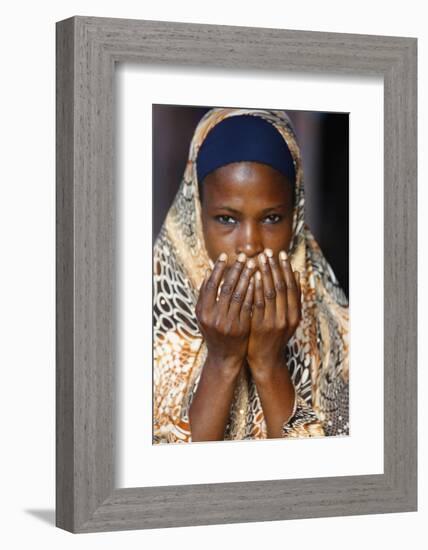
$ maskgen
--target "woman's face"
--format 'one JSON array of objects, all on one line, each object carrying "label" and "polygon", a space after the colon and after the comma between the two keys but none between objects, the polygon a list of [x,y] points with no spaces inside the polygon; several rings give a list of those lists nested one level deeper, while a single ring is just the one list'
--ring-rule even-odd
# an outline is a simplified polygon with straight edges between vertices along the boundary
[{"label": "woman's face", "polygon": [[228,254],[228,266],[232,264],[240,253],[244,252],[248,258],[254,258],[266,248],[271,248],[276,256],[281,249],[287,251],[292,235],[293,189],[286,176],[268,165],[248,161],[232,163],[221,167],[207,175],[202,184],[202,224],[207,252],[213,263],[223,251]]}]

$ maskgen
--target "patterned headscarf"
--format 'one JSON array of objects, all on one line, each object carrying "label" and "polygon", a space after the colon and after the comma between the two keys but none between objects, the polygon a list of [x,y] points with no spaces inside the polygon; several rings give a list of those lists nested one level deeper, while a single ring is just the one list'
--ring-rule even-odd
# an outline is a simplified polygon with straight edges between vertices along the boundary
[{"label": "patterned headscarf", "polygon": [[[153,442],[191,442],[188,411],[197,387],[207,354],[207,348],[196,321],[195,308],[198,298],[198,292],[206,271],[212,264],[207,253],[203,236],[196,164],[198,152],[208,133],[216,124],[228,117],[243,115],[258,116],[273,124],[285,141],[293,157],[296,175],[291,239],[288,252],[293,271],[299,271],[302,290],[302,320],[287,345],[285,351],[286,361],[296,392],[296,399],[292,415],[283,425],[282,437],[299,437],[348,434],[349,385],[348,352],[348,302],[333,272],[304,220],[304,195],[302,165],[300,152],[290,120],[283,111],[246,109],[214,108],[205,114],[197,126],[192,139],[183,179],[154,245],[154,297]],[[247,370],[241,369],[223,439],[263,439],[267,437],[266,424],[256,386]]]}]

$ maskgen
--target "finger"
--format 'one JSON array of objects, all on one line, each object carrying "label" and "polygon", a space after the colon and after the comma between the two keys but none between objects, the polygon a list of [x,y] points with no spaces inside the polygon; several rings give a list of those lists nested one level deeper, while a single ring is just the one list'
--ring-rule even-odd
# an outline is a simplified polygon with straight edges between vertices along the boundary
[{"label": "finger", "polygon": [[266,252],[271,270],[273,282],[276,294],[276,316],[278,323],[284,326],[287,320],[287,289],[283,273],[280,267],[278,258],[275,257],[271,249],[266,249]]},{"label": "finger", "polygon": [[297,283],[299,294],[299,301],[301,305],[301,298],[302,294],[301,281],[300,274],[297,270],[295,273],[295,278]]},{"label": "finger", "polygon": [[246,296],[248,286],[251,278],[256,268],[257,265],[254,259],[249,259],[240,274],[240,276],[232,293],[230,301],[228,313],[228,317],[232,319],[235,318],[239,318],[241,310],[244,300]]},{"label": "finger", "polygon": [[203,296],[204,294],[204,289],[206,285],[206,282],[209,277],[211,273],[211,269],[206,269],[204,277],[199,287],[198,292],[198,296],[196,304],[195,309],[196,314],[199,314],[202,307]]},{"label": "finger", "polygon": [[267,257],[265,253],[261,253],[259,256],[259,262],[263,285],[264,299],[265,306],[264,311],[264,316],[265,320],[269,319],[273,322],[275,318],[276,310],[276,293],[272,277],[271,270]]},{"label": "finger", "polygon": [[218,302],[218,312],[220,316],[227,316],[229,309],[231,298],[246,262],[246,255],[241,252],[233,265],[231,266],[226,275],[220,291]]},{"label": "finger", "polygon": [[281,259],[280,261],[286,283],[287,287],[287,302],[288,306],[287,315],[288,321],[290,324],[295,323],[300,316],[300,302],[298,286],[293,272],[291,267],[290,260],[285,252],[281,255]]},{"label": "finger", "polygon": [[252,275],[249,282],[243,303],[241,308],[240,315],[240,324],[245,327],[249,327],[251,320],[251,314],[253,305],[255,285],[254,275]]},{"label": "finger", "polygon": [[254,307],[252,313],[252,322],[255,326],[259,326],[263,322],[264,314],[265,303],[264,299],[262,277],[260,271],[256,271],[255,275],[254,300]]},{"label": "finger", "polygon": [[297,290],[297,298],[296,300],[297,304],[296,313],[296,317],[293,319],[292,317],[292,322],[295,322],[297,327],[302,317],[302,307],[301,296],[300,277],[300,273],[297,271],[293,272],[293,274],[296,282]]},{"label": "finger", "polygon": [[201,290],[202,292],[202,303],[201,305],[205,308],[212,309],[215,305],[217,297],[219,285],[222,279],[223,274],[225,270],[227,262],[227,254],[222,252],[214,265],[212,272],[206,280]]},{"label": "finger", "polygon": [[199,289],[199,293],[200,295],[206,285],[206,283],[211,274],[212,270],[209,268],[207,268],[203,279],[200,285]]}]

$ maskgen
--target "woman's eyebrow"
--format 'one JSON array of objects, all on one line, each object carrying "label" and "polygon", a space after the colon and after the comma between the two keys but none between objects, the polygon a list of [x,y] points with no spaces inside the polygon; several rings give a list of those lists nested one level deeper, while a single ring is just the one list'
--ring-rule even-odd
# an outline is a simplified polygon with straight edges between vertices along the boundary
[{"label": "woman's eyebrow", "polygon": [[[287,205],[285,203],[281,203],[281,204],[274,205],[266,208],[261,211],[262,214],[267,212],[271,210],[273,210],[281,208],[286,208]],[[214,207],[217,209],[226,210],[236,214],[240,214],[241,212],[229,206],[220,206]]]}]

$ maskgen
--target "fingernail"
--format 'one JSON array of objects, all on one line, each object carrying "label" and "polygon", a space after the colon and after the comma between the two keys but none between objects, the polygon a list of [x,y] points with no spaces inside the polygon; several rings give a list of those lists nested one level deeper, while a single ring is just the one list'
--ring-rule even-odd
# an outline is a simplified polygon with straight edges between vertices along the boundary
[{"label": "fingernail", "polygon": [[255,259],[249,259],[247,263],[247,268],[252,269],[254,268],[256,264],[254,260]]},{"label": "fingernail", "polygon": [[274,257],[273,256],[273,252],[272,249],[268,248],[266,248],[265,251],[266,255],[270,258]]},{"label": "fingernail", "polygon": [[221,253],[218,259],[220,261],[226,261],[228,257],[226,253],[222,252],[224,253]]},{"label": "fingernail", "polygon": [[261,263],[266,264],[267,260],[266,256],[262,253],[259,256],[259,261],[260,259]]},{"label": "fingernail", "polygon": [[258,282],[259,281],[261,280],[261,273],[258,271],[256,271],[255,276]]},{"label": "fingernail", "polygon": [[287,255],[285,251],[281,250],[283,251],[280,251],[279,256],[281,260],[285,260],[287,259]]},{"label": "fingernail", "polygon": [[240,253],[237,258],[238,261],[242,263],[244,263],[246,261],[246,257],[245,253]]}]

